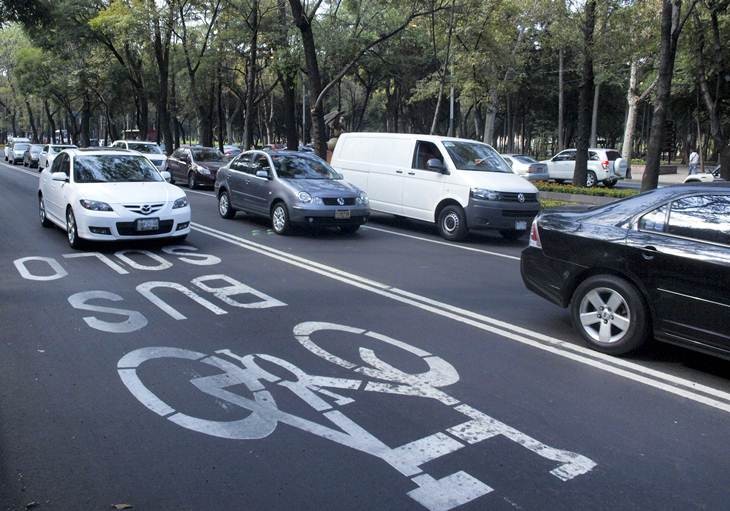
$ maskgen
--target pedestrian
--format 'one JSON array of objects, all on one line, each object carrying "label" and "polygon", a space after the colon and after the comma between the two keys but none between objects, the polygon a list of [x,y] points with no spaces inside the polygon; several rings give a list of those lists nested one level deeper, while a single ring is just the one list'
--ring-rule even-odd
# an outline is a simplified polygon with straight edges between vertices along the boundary
[{"label": "pedestrian", "polygon": [[689,157],[689,175],[691,175],[697,173],[697,171],[699,163],[699,154],[693,149],[690,154]]}]

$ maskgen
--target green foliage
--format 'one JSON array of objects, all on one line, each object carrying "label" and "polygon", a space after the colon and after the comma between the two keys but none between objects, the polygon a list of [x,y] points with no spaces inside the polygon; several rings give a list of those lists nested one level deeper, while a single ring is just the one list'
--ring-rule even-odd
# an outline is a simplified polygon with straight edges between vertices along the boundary
[{"label": "green foliage", "polygon": [[552,183],[548,182],[539,182],[535,184],[539,191],[573,194],[608,197],[621,198],[629,197],[638,194],[639,190],[629,189],[612,189],[599,186],[595,187],[578,187],[573,185]]}]

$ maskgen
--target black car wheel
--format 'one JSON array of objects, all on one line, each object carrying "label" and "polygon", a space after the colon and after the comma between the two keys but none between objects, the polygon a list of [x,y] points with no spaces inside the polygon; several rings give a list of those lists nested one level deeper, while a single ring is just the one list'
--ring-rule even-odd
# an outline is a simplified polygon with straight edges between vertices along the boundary
[{"label": "black car wheel", "polygon": [[445,239],[452,241],[459,241],[465,239],[468,233],[465,214],[463,210],[460,206],[450,205],[443,208],[440,213],[438,219],[438,226],[440,235]]},{"label": "black car wheel", "polygon": [[590,277],[581,283],[574,292],[571,303],[571,313],[574,325],[589,345],[599,351],[614,355],[626,354],[639,348],[648,338],[649,320],[647,308],[642,297],[634,286],[622,278],[611,275],[599,275]]},{"label": "black car wheel", "polygon": [[52,223],[47,217],[44,200],[41,194],[39,197],[39,215],[42,227],[51,227]]},{"label": "black car wheel", "polygon": [[66,217],[67,236],[69,244],[73,249],[78,249],[82,248],[83,241],[78,235],[78,231],[76,222],[74,214],[72,209],[68,206]]},{"label": "black car wheel", "polygon": [[526,230],[500,230],[499,232],[502,237],[508,240],[512,240],[513,241],[518,239],[522,237],[526,232]]},{"label": "black car wheel", "polygon": [[220,192],[218,200],[218,210],[221,217],[228,219],[232,219],[236,214],[236,210],[232,207],[229,194],[227,190],[224,190]]},{"label": "black car wheel", "polygon": [[282,235],[288,233],[291,228],[287,209],[284,203],[278,202],[273,206],[271,215],[272,227],[275,233]]},{"label": "black car wheel", "polygon": [[354,224],[356,225],[344,225],[339,227],[340,231],[345,234],[353,234],[359,230],[360,226],[361,225]]},{"label": "black car wheel", "polygon": [[594,171],[589,170],[587,171],[586,180],[586,186],[588,187],[592,187],[596,186],[597,182],[597,177]]},{"label": "black car wheel", "polygon": [[608,179],[610,180],[605,180],[603,183],[605,187],[610,188],[614,188],[618,181],[617,179]]},{"label": "black car wheel", "polygon": [[190,171],[192,172],[189,172],[187,181],[188,187],[189,189],[193,189],[197,188],[197,180],[194,172]]}]

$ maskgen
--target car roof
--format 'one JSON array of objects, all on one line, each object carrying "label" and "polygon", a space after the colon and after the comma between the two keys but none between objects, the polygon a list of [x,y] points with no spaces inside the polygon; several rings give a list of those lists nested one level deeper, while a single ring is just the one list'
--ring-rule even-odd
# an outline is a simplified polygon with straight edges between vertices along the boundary
[{"label": "car roof", "polygon": [[412,139],[416,138],[421,141],[432,142],[442,142],[446,141],[485,144],[483,141],[478,140],[444,136],[423,134],[406,134],[398,133],[376,132],[351,132],[349,133],[343,133],[340,137],[348,137],[357,136],[361,138],[381,138],[385,137],[393,139]]},{"label": "car roof", "polygon": [[125,139],[121,139],[113,142],[114,143],[120,142],[131,143],[145,144],[154,145],[158,145],[156,142],[152,141],[131,140]]},{"label": "car roof", "polygon": [[85,148],[67,148],[62,151],[73,156],[86,155],[92,156],[97,155],[122,154],[126,155],[133,154],[139,154],[134,151],[125,149],[104,147],[89,147]]}]

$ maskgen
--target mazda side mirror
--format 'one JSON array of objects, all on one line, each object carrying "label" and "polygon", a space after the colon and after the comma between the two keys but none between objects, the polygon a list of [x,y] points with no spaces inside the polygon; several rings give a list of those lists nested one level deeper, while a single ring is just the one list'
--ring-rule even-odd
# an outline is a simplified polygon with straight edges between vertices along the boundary
[{"label": "mazda side mirror", "polygon": [[447,169],[442,161],[436,158],[432,158],[427,161],[427,167],[429,170],[436,171],[442,173],[447,173]]},{"label": "mazda side mirror", "polygon": [[69,177],[63,172],[54,172],[51,177],[53,181],[65,182],[69,182]]},{"label": "mazda side mirror", "polygon": [[170,172],[166,171],[161,171],[160,173],[163,178],[166,182],[170,182],[171,178],[171,176]]}]

